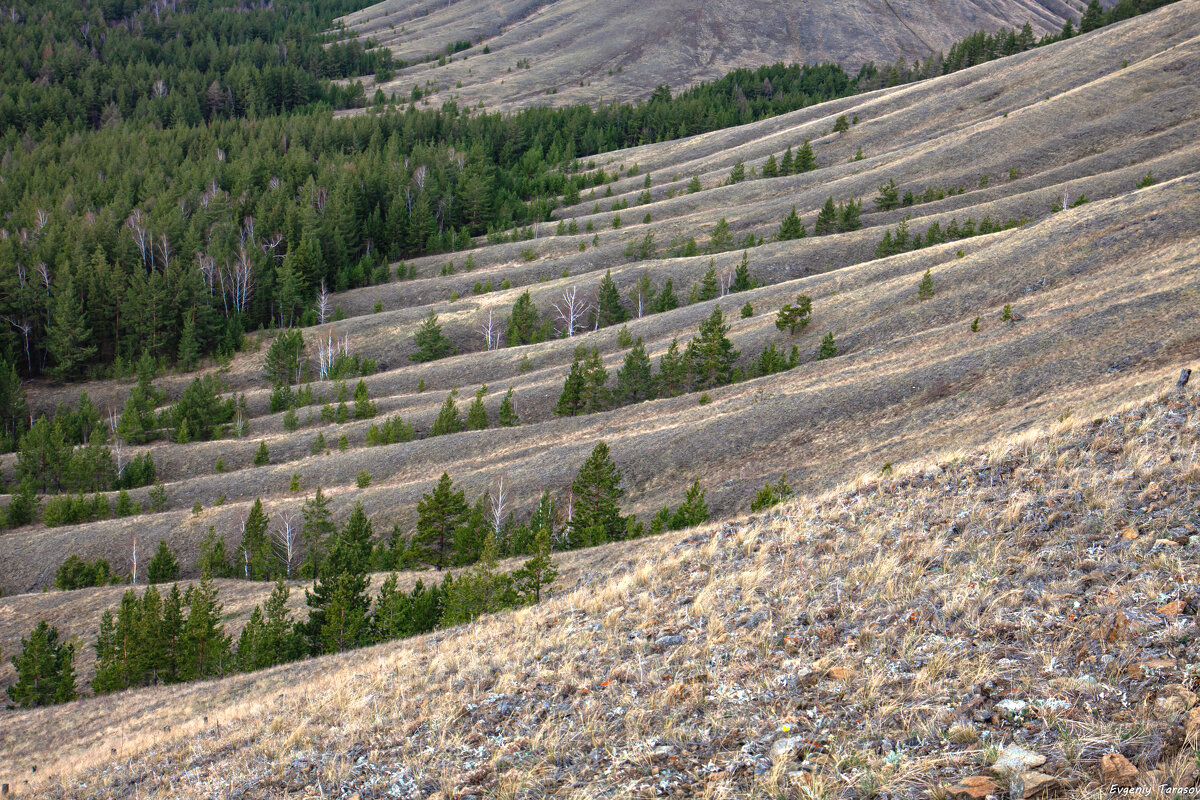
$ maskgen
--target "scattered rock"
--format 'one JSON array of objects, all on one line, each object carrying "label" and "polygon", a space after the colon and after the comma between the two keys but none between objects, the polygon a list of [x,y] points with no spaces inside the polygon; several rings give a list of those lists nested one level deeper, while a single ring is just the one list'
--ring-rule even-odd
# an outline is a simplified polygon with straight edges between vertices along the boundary
[{"label": "scattered rock", "polygon": [[1011,719],[1023,715],[1028,706],[1027,702],[1019,699],[1006,698],[996,704],[996,709],[1006,718]]},{"label": "scattered rock", "polygon": [[1103,783],[1109,786],[1126,787],[1131,787],[1137,784],[1139,773],[1138,769],[1120,753],[1112,752],[1104,755],[1100,763],[1100,770]]},{"label": "scattered rock", "polygon": [[783,761],[800,760],[804,741],[801,737],[787,737],[776,741],[772,746],[770,752],[771,758],[776,761]]},{"label": "scattered rock", "polygon": [[1157,613],[1167,616],[1174,616],[1182,614],[1186,608],[1185,603],[1181,600],[1176,599],[1158,608]]},{"label": "scattered rock", "polygon": [[681,645],[686,642],[686,637],[678,634],[661,636],[656,639],[654,643],[655,649],[664,650]]},{"label": "scattered rock", "polygon": [[1015,744],[1009,744],[1000,751],[992,767],[997,774],[1019,774],[1040,766],[1046,762],[1046,757],[1040,754]]},{"label": "scattered rock", "polygon": [[1188,712],[1184,722],[1184,729],[1186,738],[1200,746],[1200,708],[1194,708]]},{"label": "scattered rock", "polygon": [[1000,788],[996,781],[986,776],[970,776],[962,779],[956,784],[947,788],[947,793],[950,797],[962,800],[983,800],[990,794],[998,793]]},{"label": "scattered rock", "polygon": [[1027,771],[1011,779],[1010,785],[1010,796],[1026,799],[1034,797],[1057,786],[1058,780],[1053,776],[1035,771]]},{"label": "scattered rock", "polygon": [[1134,679],[1142,679],[1149,673],[1162,670],[1175,668],[1175,661],[1160,658],[1156,658],[1131,664],[1127,669],[1128,676]]},{"label": "scattered rock", "polygon": [[1156,700],[1155,705],[1156,710],[1161,714],[1168,717],[1174,717],[1187,711],[1197,705],[1197,695],[1181,684],[1173,684],[1166,687]]},{"label": "scattered rock", "polygon": [[836,666],[826,672],[828,678],[837,681],[845,681],[853,678],[855,674],[854,671],[844,667]]},{"label": "scattered rock", "polygon": [[1140,532],[1134,527],[1126,527],[1120,534],[1120,538],[1127,541],[1135,540],[1140,537]]}]

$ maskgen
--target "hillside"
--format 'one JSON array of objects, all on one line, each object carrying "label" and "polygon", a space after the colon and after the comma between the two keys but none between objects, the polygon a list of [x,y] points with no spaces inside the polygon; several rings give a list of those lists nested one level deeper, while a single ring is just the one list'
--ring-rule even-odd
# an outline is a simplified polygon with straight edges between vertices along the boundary
[{"label": "hillside", "polygon": [[[53,528],[32,524],[0,534],[0,588],[6,596],[50,586],[65,554],[107,558],[118,573],[128,574],[132,533],[151,544],[164,538],[181,560],[184,576],[195,576],[199,542],[211,526],[237,544],[237,530],[257,496],[271,515],[298,509],[304,495],[323,485],[340,520],[360,501],[381,533],[394,523],[411,530],[417,501],[444,470],[473,498],[505,479],[518,518],[528,514],[544,488],[562,498],[585,455],[603,439],[623,473],[624,508],[646,520],[699,479],[714,517],[743,511],[762,484],[786,472],[793,486],[810,491],[947,446],[969,446],[1073,412],[1079,416],[1141,395],[1195,350],[1200,331],[1190,308],[1197,289],[1197,73],[1200,69],[1197,0],[1188,0],[1078,38],[926,82],[828,103],[740,128],[600,156],[597,165],[623,173],[610,190],[555,213],[578,223],[581,233],[554,236],[556,223],[540,223],[533,240],[479,245],[469,252],[475,270],[464,272],[465,252],[410,261],[417,279],[354,290],[334,298],[348,318],[304,333],[310,343],[332,330],[351,352],[378,360],[382,371],[364,379],[379,417],[340,424],[320,420],[318,405],[300,409],[298,430],[285,430],[283,412],[270,413],[262,368],[268,338],[216,371],[230,390],[246,394],[249,434],[181,445],[160,441],[126,450],[152,453],[166,495],[161,512]],[[722,216],[737,239],[752,233],[765,241],[745,252],[757,288],[628,321],[655,364],[676,337],[682,346],[717,305],[723,308],[744,370],[768,344],[800,352],[796,369],[708,390],[645,402],[572,418],[552,413],[577,344],[598,347],[611,376],[626,355],[615,328],[486,352],[479,329],[489,313],[502,320],[526,289],[544,316],[571,286],[590,294],[609,268],[623,298],[645,272],[659,289],[671,277],[682,300],[710,267],[723,274],[741,261],[741,247],[708,256],[662,258],[673,237],[696,237],[703,245]],[[449,390],[458,386],[460,411],[484,382],[493,421],[504,390],[512,385],[519,426],[426,437]],[[1025,218],[1021,226],[875,260],[876,244],[906,217],[913,232],[966,220]],[[861,230],[770,242],[793,204],[810,232],[817,211],[828,196],[864,200]],[[74,402],[82,388],[100,409],[120,409],[130,383],[108,381],[64,386],[32,384],[29,401],[34,411]],[[819,170],[724,185],[736,160],[757,174],[766,157],[811,138]],[[419,321],[434,310],[461,355],[423,364],[408,363]],[[962,192],[910,207],[876,212],[870,198],[890,179],[903,190],[958,187]],[[417,441],[372,447],[365,442],[368,425],[394,413],[416,427]],[[793,336],[776,329],[774,312],[803,293],[814,299],[813,323]],[[659,257],[631,262],[624,252],[651,233]],[[826,332],[835,333],[839,356],[818,362],[815,351]],[[178,397],[193,375],[160,378],[170,398]],[[829,133],[835,117],[844,113],[860,118],[845,134]],[[921,302],[916,285],[929,269],[936,296]],[[622,226],[614,229],[612,203],[630,203]],[[653,177],[650,204],[637,205],[647,173]],[[261,441],[269,446],[270,464],[251,463]],[[512,287],[473,295],[476,280]],[[129,491],[135,501],[150,506],[149,487]],[[316,382],[313,391],[331,398],[334,386]],[[372,477],[368,488],[355,486],[360,470]],[[319,434],[330,452],[311,454]],[[756,313],[747,319],[736,314],[748,302]],[[1001,319],[1010,304],[1020,321]],[[1052,212],[1065,193],[1069,209]],[[702,191],[684,190],[694,175]]]},{"label": "hillside", "polygon": [[462,41],[479,46],[444,65],[421,63],[399,71],[383,88],[407,97],[413,85],[432,84],[434,105],[453,97],[460,105],[512,108],[548,102],[559,104],[643,98],[662,83],[676,90],[723,75],[733,69],[776,63],[838,63],[852,71],[868,61],[887,66],[899,60],[925,59],[978,29],[1019,28],[1029,21],[1037,35],[1059,31],[1068,16],[1077,22],[1085,4],[1063,0],[973,0],[966,2],[899,0],[871,0],[855,3],[784,4],[768,0],[695,4],[676,0],[631,1],[465,2],[414,4],[386,0],[342,18],[350,30],[391,49],[396,57],[410,63],[443,53],[446,47]]},{"label": "hillside", "polygon": [[1200,395],[1167,393],[1089,421],[1066,420],[1048,431],[997,442],[989,449],[911,465],[761,514],[673,534],[610,554],[604,576],[580,582],[539,606],[416,639],[217,682],[144,691],[7,715],[0,740],[8,757],[0,776],[26,797],[270,797],[715,796],[957,796],[971,788],[1019,797],[1047,790],[1083,797],[1107,792],[1117,764],[1122,785],[1195,787],[1200,724],[1196,701],[1200,472]]}]

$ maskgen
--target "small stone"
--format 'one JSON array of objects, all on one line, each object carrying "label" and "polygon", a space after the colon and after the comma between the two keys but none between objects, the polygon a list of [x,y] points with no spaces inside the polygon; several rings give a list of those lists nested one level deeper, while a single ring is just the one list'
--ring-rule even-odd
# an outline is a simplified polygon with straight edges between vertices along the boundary
[{"label": "small stone", "polygon": [[1197,695],[1181,684],[1173,684],[1164,688],[1163,693],[1156,699],[1155,706],[1158,711],[1165,716],[1173,717],[1189,710],[1197,704]]},{"label": "small stone", "polygon": [[681,645],[687,640],[685,636],[676,634],[677,635],[666,635],[658,637],[654,642],[655,648],[664,649],[675,647]]},{"label": "small stone", "polygon": [[1186,607],[1183,601],[1177,599],[1157,608],[1157,613],[1167,616],[1174,616],[1182,614]]},{"label": "small stone", "polygon": [[1027,771],[1012,780],[1011,785],[1011,794],[1025,799],[1034,797],[1055,787],[1059,781],[1054,777],[1037,771]]},{"label": "small stone", "polygon": [[985,776],[970,776],[962,779],[956,784],[947,788],[947,792],[950,797],[965,800],[984,800],[988,795],[998,793],[1000,788],[997,782]]},{"label": "small stone", "polygon": [[1184,725],[1185,736],[1196,744],[1200,745],[1200,708],[1194,708],[1185,716]]},{"label": "small stone", "polygon": [[845,681],[853,678],[855,674],[854,671],[844,667],[836,666],[827,671],[827,677],[836,681]]},{"label": "small stone", "polygon": [[1040,766],[1046,762],[1046,757],[1015,744],[1009,744],[999,752],[996,760],[992,766],[993,771],[999,774],[1019,774]]},{"label": "small stone", "polygon": [[1149,673],[1174,668],[1176,663],[1171,660],[1159,658],[1155,658],[1129,665],[1127,672],[1129,676],[1134,679],[1140,679],[1144,677]]},{"label": "small stone", "polygon": [[1140,537],[1140,533],[1136,527],[1131,526],[1121,531],[1120,538],[1127,541],[1135,540]]},{"label": "small stone", "polygon": [[1017,699],[1007,698],[996,704],[996,708],[1007,718],[1013,718],[1021,715],[1027,710],[1028,702]]},{"label": "small stone", "polygon": [[1100,763],[1100,770],[1103,783],[1109,786],[1126,787],[1131,787],[1137,784],[1139,773],[1138,769],[1120,753],[1112,752],[1104,755]]},{"label": "small stone", "polygon": [[799,760],[800,752],[803,742],[802,737],[788,737],[776,741],[772,746],[770,753],[772,760],[777,761],[782,761]]}]

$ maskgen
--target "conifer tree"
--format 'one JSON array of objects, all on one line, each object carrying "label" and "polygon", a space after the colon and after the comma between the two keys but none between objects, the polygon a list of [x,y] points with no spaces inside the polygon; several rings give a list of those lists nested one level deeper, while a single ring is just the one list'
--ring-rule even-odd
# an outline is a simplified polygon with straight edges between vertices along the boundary
[{"label": "conifer tree", "polygon": [[681,529],[701,524],[709,519],[709,512],[705,500],[706,492],[701,487],[697,478],[686,492],[684,501],[672,517],[671,529]]},{"label": "conifer tree", "polygon": [[242,527],[242,537],[235,554],[236,568],[239,576],[247,580],[265,580],[270,578],[275,570],[274,553],[268,532],[269,522],[260,498],[256,499]]},{"label": "conifer tree", "polygon": [[195,311],[185,319],[180,336],[177,352],[177,361],[180,367],[185,370],[193,370],[198,362],[200,354],[200,345],[197,338],[195,318]]},{"label": "conifer tree", "polygon": [[455,533],[462,524],[468,511],[463,491],[454,491],[453,484],[447,473],[443,473],[433,492],[424,494],[417,507],[418,513],[417,532],[413,542],[422,560],[440,569],[446,565],[451,554]]},{"label": "conifer tree", "polygon": [[639,337],[630,351],[626,353],[623,366],[617,371],[615,394],[617,401],[623,404],[637,403],[654,397],[654,382],[651,362],[646,351],[641,337]]},{"label": "conifer tree", "polygon": [[220,622],[223,605],[219,602],[217,588],[207,579],[202,579],[199,585],[190,586],[185,596],[188,612],[180,643],[179,678],[186,681],[222,675],[229,664],[231,642]]},{"label": "conifer tree", "polygon": [[582,372],[584,379],[580,397],[583,413],[593,413],[604,410],[608,404],[609,394],[606,385],[608,375],[597,347],[593,346],[582,366]]},{"label": "conifer tree", "polygon": [[357,383],[354,393],[354,418],[360,420],[374,417],[377,411],[375,403],[370,400],[367,388],[364,381],[360,379]]},{"label": "conifer tree", "polygon": [[824,235],[834,232],[839,218],[838,212],[832,197],[830,195],[818,215],[814,228],[815,235]]},{"label": "conifer tree", "polygon": [[437,436],[461,432],[463,428],[463,423],[461,419],[455,402],[456,390],[452,390],[442,405],[429,435]]},{"label": "conifer tree", "polygon": [[624,492],[620,485],[621,473],[611,459],[608,446],[603,442],[599,442],[585,461],[572,484],[572,492],[574,499],[573,515],[568,527],[568,545],[575,548],[624,539],[627,521],[620,515],[618,503]]},{"label": "conifer tree", "polygon": [[811,320],[812,306],[811,298],[800,294],[794,304],[785,304],[777,314],[776,327],[780,330],[788,330],[789,334],[794,335],[797,328],[805,328]]},{"label": "conifer tree", "polygon": [[667,278],[661,291],[653,302],[652,310],[656,313],[660,313],[672,310],[678,307],[679,303],[677,298],[673,290],[673,279]]},{"label": "conifer tree", "polygon": [[629,316],[628,312],[621,302],[619,292],[609,270],[602,279],[598,288],[596,310],[598,326],[605,327],[626,321]]},{"label": "conifer tree", "polygon": [[734,366],[739,354],[733,347],[726,335],[729,330],[729,325],[725,324],[722,311],[718,306],[709,317],[700,323],[698,335],[689,342],[685,355],[690,385],[695,390],[705,389],[727,384],[731,381]]},{"label": "conifer tree", "polygon": [[414,335],[414,342],[418,350],[409,356],[410,360],[417,362],[426,362],[443,358],[451,354],[453,350],[453,343],[443,333],[435,312],[430,311]]},{"label": "conifer tree", "polygon": [[861,218],[861,202],[853,199],[852,199],[839,207],[838,213],[837,230],[840,232],[847,232],[857,230],[862,227]]},{"label": "conifer tree", "polygon": [[483,398],[487,391],[487,386],[483,385],[476,391],[474,399],[468,409],[466,420],[466,428],[469,430],[484,430],[489,427],[489,423],[486,408],[483,402]]},{"label": "conifer tree", "polygon": [[794,158],[791,145],[789,145],[779,164],[779,175],[784,176],[793,174],[794,168]]},{"label": "conifer tree", "polygon": [[148,566],[147,576],[149,584],[163,583],[175,580],[179,577],[180,567],[164,539],[160,539],[160,543]]},{"label": "conifer tree", "polygon": [[779,176],[779,168],[774,154],[770,154],[763,167],[762,172],[762,176],[765,178],[773,178]]},{"label": "conifer tree", "polygon": [[85,323],[86,318],[75,290],[72,278],[68,275],[67,279],[56,290],[46,331],[46,346],[53,362],[47,372],[57,380],[66,380],[76,376],[96,353],[96,348],[92,341],[92,333]]},{"label": "conifer tree", "polygon": [[384,581],[375,600],[372,617],[372,628],[377,642],[389,641],[413,634],[412,625],[411,603],[407,594],[397,589],[397,575],[393,571]]},{"label": "conifer tree", "polygon": [[513,402],[513,387],[510,386],[503,398],[499,409],[497,422],[502,427],[511,427],[516,425],[519,420]]},{"label": "conifer tree", "polygon": [[811,171],[817,168],[813,151],[811,147],[810,141],[806,139],[798,150],[794,167],[794,172],[799,173]]},{"label": "conifer tree", "polygon": [[154,362],[145,350],[137,364],[137,382],[131,390],[122,411],[118,424],[118,436],[131,443],[145,443],[155,438],[157,425],[156,408],[165,398],[165,392],[153,386],[154,370]]},{"label": "conifer tree", "polygon": [[731,185],[739,183],[745,180],[745,166],[743,161],[739,159],[732,169],[727,183]]},{"label": "conifer tree", "polygon": [[337,653],[367,645],[371,642],[373,635],[370,624],[369,607],[370,599],[364,594],[366,579],[343,572],[332,578],[332,585],[329,589],[326,603],[319,610],[314,608],[310,611],[311,647],[314,654]]},{"label": "conifer tree", "polygon": [[224,536],[217,537],[214,526],[210,526],[209,530],[201,544],[200,553],[198,560],[198,568],[202,577],[226,577],[233,572],[228,559],[226,545]]},{"label": "conifer tree", "polygon": [[544,340],[544,330],[536,307],[531,298],[529,290],[520,295],[514,304],[507,323],[506,337],[509,346],[517,346],[539,342]]},{"label": "conifer tree", "polygon": [[881,211],[886,211],[899,206],[900,202],[898,191],[894,179],[889,179],[888,183],[879,187],[879,194],[874,200],[877,209]]},{"label": "conifer tree", "polygon": [[487,516],[487,494],[479,497],[466,514],[461,525],[454,531],[452,560],[455,565],[462,566],[473,564],[480,558],[485,538],[491,530]]},{"label": "conifer tree", "polygon": [[653,313],[655,292],[649,273],[643,271],[639,276],[633,287],[630,289],[629,298],[633,311],[633,315],[640,318],[647,313]]},{"label": "conifer tree", "polygon": [[816,355],[817,360],[822,360],[834,357],[839,353],[832,333],[830,330],[826,335],[821,342]]},{"label": "conifer tree", "polygon": [[702,185],[698,176],[693,176],[687,185],[687,189],[688,193],[696,193],[702,191]]},{"label": "conifer tree", "polygon": [[489,530],[485,539],[480,557],[473,567],[454,581],[447,593],[441,624],[446,627],[470,621],[483,614],[497,612],[515,601],[509,576],[497,572],[498,550],[494,534]]},{"label": "conifer tree", "polygon": [[263,607],[256,606],[239,639],[237,650],[238,667],[243,671],[252,671],[266,668],[294,660],[302,655],[305,649],[303,640],[291,618],[287,606],[290,589],[280,578]]},{"label": "conifer tree", "polygon": [[557,568],[551,556],[551,543],[549,531],[544,527],[537,530],[533,557],[526,561],[514,576],[516,589],[525,604],[534,604],[539,603],[546,587],[552,584],[557,577]]},{"label": "conifer tree", "polygon": [[273,340],[267,352],[264,363],[264,377],[273,386],[287,386],[298,381],[303,373],[305,344],[301,331],[293,329],[281,331]]},{"label": "conifer tree", "polygon": [[935,290],[930,268],[927,269],[918,284],[917,289],[918,299],[921,300],[931,299],[935,294]]},{"label": "conifer tree", "polygon": [[744,249],[742,258],[737,266],[735,270],[734,279],[730,287],[730,293],[736,293],[745,291],[754,288],[755,283],[750,273],[749,268],[748,251]]},{"label": "conifer tree", "polygon": [[263,466],[269,464],[270,461],[269,452],[264,440],[260,440],[260,444],[253,459],[253,464],[256,466]]},{"label": "conifer tree", "polygon": [[314,496],[305,500],[301,510],[302,517],[301,536],[304,541],[306,550],[306,564],[314,576],[320,573],[320,566],[324,560],[326,549],[330,539],[336,532],[336,527],[333,522],[330,507],[330,498],[324,494],[322,488],[318,485]]},{"label": "conifer tree", "polygon": [[1085,33],[1096,29],[1104,25],[1104,10],[1099,0],[1091,0],[1088,5],[1080,21],[1080,32]]},{"label": "conifer tree", "polygon": [[714,299],[719,296],[719,286],[715,268],[714,260],[710,259],[710,264],[708,269],[702,279],[699,294],[699,300],[704,301]]},{"label": "conifer tree", "polygon": [[674,338],[666,352],[660,357],[658,389],[661,396],[672,397],[676,396],[685,390],[687,381],[687,366],[682,355],[679,351],[678,340]]},{"label": "conifer tree", "polygon": [[833,127],[833,131],[839,133],[845,132],[849,130],[849,122],[844,114],[838,116]]},{"label": "conifer tree", "polygon": [[77,697],[73,664],[74,646],[68,642],[60,642],[58,628],[50,626],[43,620],[34,628],[29,637],[21,639],[21,652],[12,659],[17,677],[17,681],[6,689],[10,699],[20,707],[31,707],[51,705],[71,701]]},{"label": "conifer tree", "polygon": [[581,348],[576,348],[573,362],[554,410],[556,414],[563,416],[574,416],[582,412],[584,408],[584,394],[587,381]]},{"label": "conifer tree", "polygon": [[729,249],[733,242],[733,237],[730,232],[728,220],[723,216],[714,227],[706,252],[711,253],[718,253]]},{"label": "conifer tree", "polygon": [[783,241],[803,238],[807,233],[802,221],[798,215],[795,207],[793,204],[790,214],[782,220],[777,237],[778,240]]}]

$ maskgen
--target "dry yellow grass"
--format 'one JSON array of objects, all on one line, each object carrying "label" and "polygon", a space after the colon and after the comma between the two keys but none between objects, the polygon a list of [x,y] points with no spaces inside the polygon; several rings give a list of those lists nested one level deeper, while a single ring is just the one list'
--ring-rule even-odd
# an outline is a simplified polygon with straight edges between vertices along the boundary
[{"label": "dry yellow grass", "polygon": [[1142,785],[1190,786],[1197,780],[1196,725],[1187,714],[1196,686],[1200,496],[1200,395],[1164,395],[1090,421],[1063,422],[1052,431],[1000,441],[988,450],[935,458],[755,515],[617,548],[603,579],[582,582],[541,605],[428,636],[216,682],[136,692],[8,715],[0,739],[8,758],[1,774],[25,797],[199,797],[221,796],[566,797],[690,795],[708,797],[940,796],[960,776],[987,772],[1000,747],[1017,743],[1046,757],[1040,770],[1071,796],[1100,796],[1099,758],[1120,751],[1139,767]]},{"label": "dry yellow grass", "polygon": [[[491,413],[512,384],[522,426],[375,448],[363,447],[367,421],[328,426],[301,416],[300,431],[284,432],[281,414],[269,414],[261,377],[262,350],[240,354],[223,377],[250,400],[251,434],[244,440],[150,446],[169,495],[166,512],[61,529],[30,527],[0,535],[0,588],[7,596],[47,586],[66,553],[108,557],[119,571],[129,570],[129,539],[167,540],[192,576],[198,543],[211,524],[232,543],[251,502],[261,495],[271,511],[296,507],[319,484],[334,496],[339,515],[361,500],[379,527],[411,524],[416,499],[444,469],[475,495],[504,475],[525,511],[545,486],[561,492],[594,442],[608,440],[625,475],[630,509],[644,515],[677,501],[694,478],[702,480],[715,515],[736,513],[764,481],[785,472],[802,487],[819,487],[941,447],[978,445],[993,436],[1136,397],[1195,350],[1200,327],[1190,310],[1197,296],[1198,158],[1196,107],[1200,107],[1200,2],[1186,1],[1070,41],[924,83],[831,103],[729,131],[604,155],[608,168],[637,163],[655,175],[653,223],[612,230],[601,212],[602,244],[580,254],[577,237],[544,237],[534,243],[543,256],[527,265],[516,254],[526,243],[478,247],[476,272],[437,276],[442,257],[420,260],[420,280],[358,290],[338,299],[354,316],[336,325],[352,349],[389,365],[366,381],[383,415],[399,413],[425,432],[450,387],[460,386],[463,405],[477,385],[488,383]],[[599,345],[612,372],[623,358],[613,329],[538,345],[482,353],[476,327],[489,308],[503,315],[525,287],[541,308],[572,282],[590,289],[608,267],[623,288],[647,269],[659,284],[670,275],[682,293],[708,268],[708,257],[625,263],[623,247],[652,229],[661,243],[680,233],[703,235],[720,215],[765,236],[794,202],[802,211],[816,208],[828,194],[865,197],[864,231],[764,245],[749,252],[751,270],[765,285],[750,292],[635,320],[628,327],[657,358],[675,336],[686,339],[717,303],[732,317],[743,302],[754,304],[754,318],[733,320],[732,338],[747,364],[768,342],[799,346],[806,362],[794,371],[712,391],[713,404],[698,407],[695,394],[575,419],[557,419],[551,412],[576,344]],[[1018,229],[870,262],[875,241],[906,212],[915,230],[951,218],[1028,216],[1033,222]],[[801,176],[716,187],[738,156],[751,162],[812,136],[824,168]],[[422,366],[408,363],[413,327],[429,309],[436,309],[464,355]],[[965,194],[901,211],[870,213],[873,190],[892,176],[903,187],[964,185]],[[129,385],[106,381],[81,387],[34,387],[30,400],[45,409],[86,389],[101,405],[120,403]],[[814,324],[793,339],[774,329],[773,311],[803,291],[815,300]],[[467,291],[476,277],[512,277],[514,289],[447,302],[449,291]],[[843,137],[824,136],[834,114],[854,109],[863,121]],[[828,362],[811,362],[819,337],[832,329],[843,355]],[[667,199],[666,186],[684,184],[693,172],[703,175],[706,191]],[[309,451],[319,431],[331,446],[345,433],[351,449],[314,458]],[[1049,204],[1065,190],[1094,202],[1051,216]],[[927,268],[933,272],[937,296],[918,304],[915,283]],[[250,461],[260,439],[268,443],[273,464],[256,468]],[[1000,309],[1009,302],[1025,317],[1016,325],[999,324]],[[617,196],[635,196],[640,176],[618,182]],[[171,376],[162,383],[176,395],[191,376]],[[742,257],[736,251],[715,258],[720,270]],[[353,482],[363,468],[374,478],[364,491]],[[1160,182],[1135,189],[1148,169]],[[291,475],[300,475],[301,494],[288,492]],[[216,474],[218,455],[235,471]],[[562,213],[583,219],[586,204]],[[369,313],[376,299],[384,300],[384,313]],[[869,158],[847,161],[860,145]]]}]

